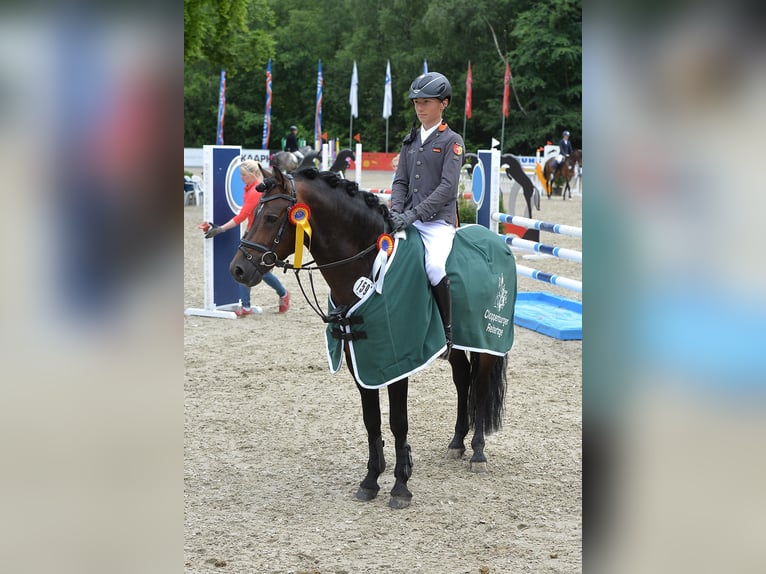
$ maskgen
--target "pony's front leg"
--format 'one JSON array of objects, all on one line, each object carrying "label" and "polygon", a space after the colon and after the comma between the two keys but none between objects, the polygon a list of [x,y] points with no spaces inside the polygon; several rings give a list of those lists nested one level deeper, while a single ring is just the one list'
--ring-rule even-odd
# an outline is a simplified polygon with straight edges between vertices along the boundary
[{"label": "pony's front leg", "polygon": [[390,427],[395,439],[396,463],[394,474],[395,478],[395,483],[391,491],[389,506],[394,509],[401,509],[409,506],[412,498],[412,494],[407,487],[407,483],[411,475],[413,463],[410,446],[407,442],[408,426],[407,401],[408,385],[408,379],[404,378],[388,386],[390,413]]},{"label": "pony's front leg", "polygon": [[386,465],[384,454],[384,444],[381,434],[381,416],[378,389],[365,389],[357,384],[361,397],[364,423],[367,431],[368,438],[369,456],[367,466],[367,473],[360,485],[355,497],[359,501],[369,501],[376,497],[380,488],[377,482],[378,477],[384,472]]}]

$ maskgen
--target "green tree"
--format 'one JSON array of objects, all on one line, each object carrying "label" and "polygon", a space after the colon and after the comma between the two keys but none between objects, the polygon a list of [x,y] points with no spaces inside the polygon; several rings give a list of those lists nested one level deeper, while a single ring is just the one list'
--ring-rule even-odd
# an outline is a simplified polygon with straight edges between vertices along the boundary
[{"label": "green tree", "polygon": [[[581,0],[553,0],[546,4],[524,0],[424,0],[416,4],[406,0],[327,0],[317,3],[294,0],[235,0],[227,13],[222,10],[223,0],[186,0],[185,141],[188,147],[214,142],[220,68],[225,67],[228,75],[225,142],[259,148],[265,103],[264,75],[267,59],[272,56],[273,93],[271,149],[276,149],[290,124],[298,125],[301,136],[313,142],[318,60],[322,60],[324,80],[322,130],[348,146],[350,110],[348,98],[353,61],[357,62],[359,77],[359,117],[353,120],[354,132],[361,132],[365,150],[381,151],[385,148],[386,126],[382,113],[386,61],[390,59],[392,72],[393,113],[389,121],[389,151],[397,150],[415,120],[407,95],[410,83],[422,70],[423,60],[450,79],[454,97],[444,117],[454,130],[463,133],[466,71],[470,59],[473,71],[473,117],[466,122],[466,149],[488,148],[491,138],[501,139],[504,59],[508,59],[522,111],[511,94],[509,115],[505,122],[504,151],[529,155],[547,140],[557,141],[563,128],[572,131],[576,147],[581,139]],[[213,15],[205,23],[198,22],[199,14]],[[244,5],[244,25],[240,17]],[[489,28],[496,34],[497,46]]]}]

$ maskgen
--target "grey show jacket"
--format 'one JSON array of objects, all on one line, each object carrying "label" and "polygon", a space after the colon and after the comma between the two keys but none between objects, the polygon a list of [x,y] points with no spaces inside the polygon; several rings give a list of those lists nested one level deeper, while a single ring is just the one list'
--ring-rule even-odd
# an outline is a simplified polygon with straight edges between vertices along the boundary
[{"label": "grey show jacket", "polygon": [[419,219],[424,222],[442,220],[454,225],[456,221],[456,207],[460,170],[464,161],[463,141],[460,135],[452,131],[444,121],[424,142],[420,143],[420,128],[414,129],[405,139],[401,150],[399,163],[392,186],[391,209],[400,213],[410,209],[415,209]]}]

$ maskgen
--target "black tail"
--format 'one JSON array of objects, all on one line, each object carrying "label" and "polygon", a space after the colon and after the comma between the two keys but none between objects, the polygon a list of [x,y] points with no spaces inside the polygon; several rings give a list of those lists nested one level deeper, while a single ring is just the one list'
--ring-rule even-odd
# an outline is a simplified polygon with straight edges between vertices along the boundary
[{"label": "black tail", "polygon": [[[471,385],[468,408],[470,427],[474,427],[477,415],[482,414],[481,418],[484,422],[484,432],[488,435],[501,429],[503,416],[507,383],[506,371],[507,361],[507,354],[501,358],[495,355],[476,353],[471,353]],[[480,380],[484,376],[488,381],[487,388],[480,389]],[[478,400],[478,392],[483,395],[483,400]],[[482,413],[477,412],[477,408],[482,408]]]}]

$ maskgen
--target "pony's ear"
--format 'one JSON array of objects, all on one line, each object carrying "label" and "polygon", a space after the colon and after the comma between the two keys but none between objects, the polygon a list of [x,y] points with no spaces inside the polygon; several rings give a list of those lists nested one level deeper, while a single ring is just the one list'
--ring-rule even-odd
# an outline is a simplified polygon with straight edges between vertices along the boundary
[{"label": "pony's ear", "polygon": [[272,170],[272,177],[275,179],[276,183],[283,186],[284,184],[284,176],[280,169],[278,167],[274,166]]},{"label": "pony's ear", "polygon": [[266,168],[259,162],[257,162],[260,169],[263,175],[264,179],[268,178],[273,176],[273,171],[270,169]]}]

